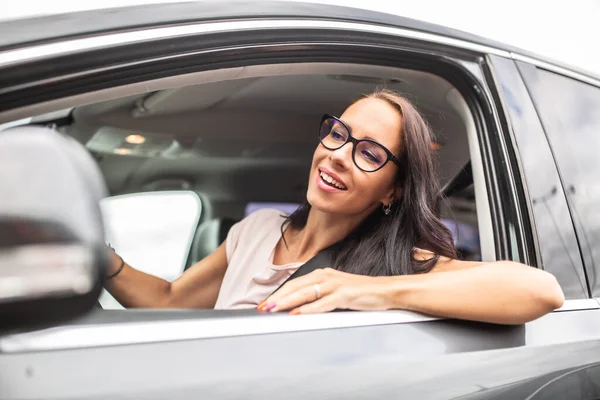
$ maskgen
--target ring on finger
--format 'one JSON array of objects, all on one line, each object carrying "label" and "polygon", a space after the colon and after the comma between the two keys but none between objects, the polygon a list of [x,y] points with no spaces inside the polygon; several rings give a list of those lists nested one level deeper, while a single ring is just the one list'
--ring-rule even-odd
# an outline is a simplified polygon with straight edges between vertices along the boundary
[{"label": "ring on finger", "polygon": [[319,299],[321,296],[321,292],[319,284],[314,284],[313,286],[314,292],[315,290],[316,299]]}]

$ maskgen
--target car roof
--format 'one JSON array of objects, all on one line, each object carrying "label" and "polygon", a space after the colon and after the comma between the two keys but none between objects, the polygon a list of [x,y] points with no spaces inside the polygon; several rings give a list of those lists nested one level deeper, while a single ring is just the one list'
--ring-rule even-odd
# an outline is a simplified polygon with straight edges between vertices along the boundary
[{"label": "car roof", "polygon": [[17,16],[7,20],[0,20],[0,50],[56,40],[139,28],[209,21],[213,20],[266,19],[284,18],[332,20],[351,22],[359,22],[396,27],[435,34],[521,55],[557,66],[597,80],[600,76],[593,73],[523,49],[456,29],[398,15],[369,10],[365,8],[356,8],[334,5],[282,0],[277,1],[219,0],[156,3],[156,0],[121,0],[121,4],[137,3],[134,5],[102,8],[102,3],[94,1],[86,2],[88,10],[20,18]]}]

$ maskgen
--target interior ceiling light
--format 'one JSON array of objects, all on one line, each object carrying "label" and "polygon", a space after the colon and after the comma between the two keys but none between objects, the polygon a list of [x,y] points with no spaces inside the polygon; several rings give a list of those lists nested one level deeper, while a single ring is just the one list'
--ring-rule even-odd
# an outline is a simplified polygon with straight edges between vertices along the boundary
[{"label": "interior ceiling light", "polygon": [[129,134],[125,139],[125,141],[131,144],[143,144],[146,140],[147,139],[143,136],[138,134]]},{"label": "interior ceiling light", "polygon": [[114,153],[117,154],[123,155],[127,155],[132,153],[132,150],[127,148],[116,148],[118,149],[114,149]]},{"label": "interior ceiling light", "polygon": [[179,156],[182,150],[180,144],[172,138],[166,135],[146,133],[133,133],[129,130],[106,126],[99,128],[86,144],[88,149],[97,153],[112,154],[117,154],[127,156],[152,157],[163,157],[170,158]]}]

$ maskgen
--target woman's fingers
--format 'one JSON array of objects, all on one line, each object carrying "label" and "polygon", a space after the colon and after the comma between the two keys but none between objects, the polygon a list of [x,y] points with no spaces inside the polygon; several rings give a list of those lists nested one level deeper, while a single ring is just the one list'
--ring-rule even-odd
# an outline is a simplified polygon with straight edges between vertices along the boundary
[{"label": "woman's fingers", "polygon": [[275,311],[292,310],[292,314],[301,314],[331,311],[335,309],[370,310],[381,310],[389,308],[384,295],[386,291],[381,278],[354,275],[331,269],[324,269],[315,271],[286,283],[281,289],[261,303],[258,307],[259,310],[268,311]]},{"label": "woman's fingers", "polygon": [[329,294],[330,290],[329,286],[325,283],[310,283],[278,299],[274,299],[270,311],[276,312],[277,311],[290,310],[308,303],[312,303]]},{"label": "woman's fingers", "polygon": [[308,314],[328,312],[338,308],[336,298],[337,300],[337,296],[333,293],[312,302],[293,309],[290,313],[294,315],[301,314]]},{"label": "woman's fingers", "polygon": [[[270,296],[258,305],[257,309],[268,311],[274,309],[274,304],[279,304],[282,299],[310,285],[320,284],[327,278],[328,270],[317,270],[308,274],[292,280],[286,283],[275,293]],[[321,295],[325,294],[321,288]],[[316,297],[311,300],[312,302]]]}]

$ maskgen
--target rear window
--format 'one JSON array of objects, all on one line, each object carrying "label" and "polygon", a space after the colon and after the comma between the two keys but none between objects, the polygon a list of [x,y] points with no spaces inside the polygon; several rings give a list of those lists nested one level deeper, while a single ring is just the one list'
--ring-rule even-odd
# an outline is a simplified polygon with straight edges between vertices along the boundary
[{"label": "rear window", "polygon": [[261,209],[274,209],[278,210],[287,215],[291,214],[301,205],[297,203],[287,203],[265,202],[254,202],[252,203],[248,203],[245,210],[245,216],[250,214]]},{"label": "rear window", "polygon": [[[201,203],[197,194],[191,191],[161,191],[159,192],[136,193],[105,198],[100,203],[106,230],[106,239],[126,262],[141,271],[172,282],[183,273],[190,247],[201,213]],[[104,289],[99,300],[104,309],[122,308],[120,304]]]}]

